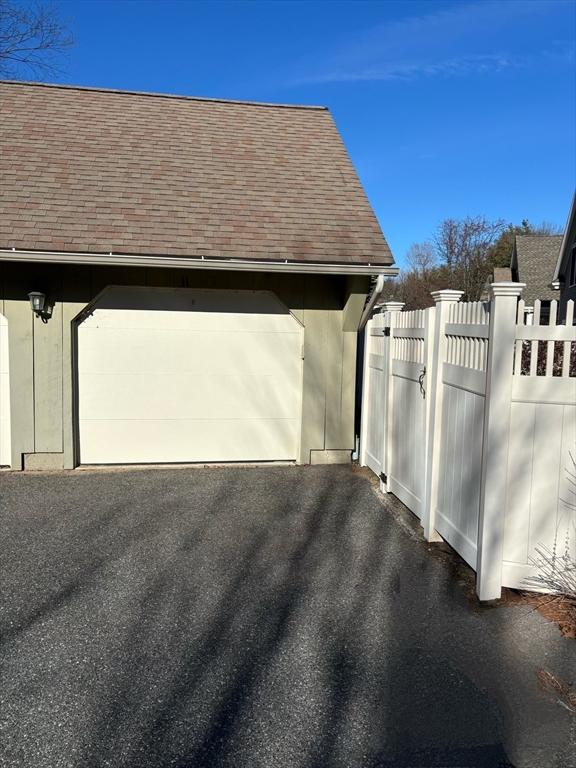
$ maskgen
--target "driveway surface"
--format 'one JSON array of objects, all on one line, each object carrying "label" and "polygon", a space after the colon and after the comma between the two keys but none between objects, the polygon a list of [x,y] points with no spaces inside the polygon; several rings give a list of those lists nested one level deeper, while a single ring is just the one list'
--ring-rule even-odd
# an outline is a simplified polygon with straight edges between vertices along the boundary
[{"label": "driveway surface", "polygon": [[451,573],[402,522],[398,504],[384,505],[366,478],[347,467],[236,467],[0,475],[2,676],[0,688],[0,765],[31,768],[154,767],[203,768],[346,768],[386,766],[514,767],[576,766],[575,716],[538,686],[537,671],[544,668],[572,683],[576,682],[575,644],[537,614],[519,606],[475,610]]}]

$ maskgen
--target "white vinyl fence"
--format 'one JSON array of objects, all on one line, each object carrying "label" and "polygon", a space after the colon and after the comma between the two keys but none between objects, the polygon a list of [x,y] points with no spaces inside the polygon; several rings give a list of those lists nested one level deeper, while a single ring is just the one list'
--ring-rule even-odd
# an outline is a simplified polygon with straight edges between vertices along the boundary
[{"label": "white vinyl fence", "polygon": [[576,458],[576,326],[572,326],[574,306],[569,302],[564,325],[556,322],[557,302],[552,302],[547,325],[540,325],[540,302],[536,302],[532,316],[519,298],[523,285],[515,283],[494,283],[491,302],[460,303],[461,292],[446,290],[434,293],[435,307],[403,313],[399,302],[389,302],[367,323],[362,418],[361,461],[381,478],[383,489],[398,496],[419,518],[429,541],[438,533],[477,571],[477,590],[481,599],[497,599],[503,586],[526,588],[526,579],[537,575],[531,560],[538,545],[563,550],[567,541],[572,557],[576,559],[576,513],[570,498],[570,474],[572,457]]}]

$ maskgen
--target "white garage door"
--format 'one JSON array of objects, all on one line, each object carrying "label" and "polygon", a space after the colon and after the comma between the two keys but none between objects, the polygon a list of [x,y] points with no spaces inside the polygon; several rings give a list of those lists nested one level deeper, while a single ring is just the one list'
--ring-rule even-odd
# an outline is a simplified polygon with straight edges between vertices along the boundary
[{"label": "white garage door", "polygon": [[302,380],[302,326],[271,292],[141,288],[109,288],[78,327],[77,351],[78,373],[78,408],[80,461],[84,464],[295,460],[300,428]]}]

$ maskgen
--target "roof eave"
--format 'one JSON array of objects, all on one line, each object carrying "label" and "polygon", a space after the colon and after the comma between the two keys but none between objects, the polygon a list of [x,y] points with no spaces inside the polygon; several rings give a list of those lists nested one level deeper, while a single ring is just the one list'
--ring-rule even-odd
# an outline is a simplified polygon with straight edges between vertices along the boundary
[{"label": "roof eave", "polygon": [[392,277],[397,275],[400,269],[392,264],[382,264],[362,263],[275,261],[240,259],[213,259],[202,257],[176,257],[172,256],[112,253],[39,251],[11,248],[0,248],[0,261],[6,261],[67,264],[101,266],[123,266],[241,271],[255,271],[312,274],[353,275],[384,275]]}]

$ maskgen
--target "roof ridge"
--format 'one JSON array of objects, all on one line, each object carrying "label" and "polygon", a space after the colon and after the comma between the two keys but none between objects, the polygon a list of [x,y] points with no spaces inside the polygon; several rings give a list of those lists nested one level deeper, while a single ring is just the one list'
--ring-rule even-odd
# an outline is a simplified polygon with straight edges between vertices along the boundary
[{"label": "roof ridge", "polygon": [[562,238],[563,237],[562,233],[528,233],[524,234],[516,234],[516,237],[533,237],[531,238],[540,237],[542,238],[547,237],[558,237]]},{"label": "roof ridge", "polygon": [[220,98],[192,96],[188,95],[107,88],[102,87],[28,81],[0,79],[0,85],[20,85],[36,87],[83,91],[108,93],[122,95],[129,95],[162,98],[218,103],[244,105],[249,106],[328,111],[328,107],[320,105],[310,105],[279,103]]}]

